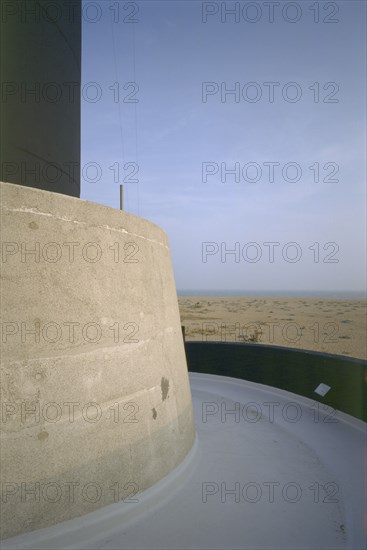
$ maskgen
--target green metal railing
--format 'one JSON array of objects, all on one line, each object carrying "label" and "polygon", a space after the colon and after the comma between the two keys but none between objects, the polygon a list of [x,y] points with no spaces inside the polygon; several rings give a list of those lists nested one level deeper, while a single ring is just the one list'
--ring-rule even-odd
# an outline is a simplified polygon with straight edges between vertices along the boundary
[{"label": "green metal railing", "polygon": [[[188,371],[234,377],[283,389],[309,398],[354,416],[367,422],[367,361],[340,356],[274,346],[254,344],[211,342],[185,342]],[[324,398],[314,392],[316,387],[321,383],[325,383],[331,388]]]}]

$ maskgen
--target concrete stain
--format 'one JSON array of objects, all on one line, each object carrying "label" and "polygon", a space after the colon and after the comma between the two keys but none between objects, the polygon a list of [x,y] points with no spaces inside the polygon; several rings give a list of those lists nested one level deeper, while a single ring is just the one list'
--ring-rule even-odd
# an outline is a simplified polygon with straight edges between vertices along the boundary
[{"label": "concrete stain", "polygon": [[161,382],[162,401],[164,401],[167,397],[169,389],[169,380],[165,379],[167,378],[162,377]]},{"label": "concrete stain", "polygon": [[39,227],[37,223],[33,221],[29,223],[28,226],[31,229],[38,229]]},{"label": "concrete stain", "polygon": [[156,419],[157,415],[157,412],[155,408],[152,408],[153,418],[154,419]]},{"label": "concrete stain", "polygon": [[47,439],[49,435],[47,431],[43,431],[38,434],[38,440],[43,441]]}]

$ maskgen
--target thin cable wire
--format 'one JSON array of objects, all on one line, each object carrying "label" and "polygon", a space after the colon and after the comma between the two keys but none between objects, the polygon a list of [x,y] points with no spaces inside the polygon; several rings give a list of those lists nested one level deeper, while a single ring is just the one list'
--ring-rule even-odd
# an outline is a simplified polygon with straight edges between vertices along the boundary
[{"label": "thin cable wire", "polygon": [[[120,98],[120,87],[118,75],[117,59],[116,50],[114,31],[114,25],[112,21],[112,10],[110,20],[112,40],[113,50],[114,64],[115,72],[115,76],[117,84],[118,96],[118,109],[119,115],[120,137],[121,150],[122,164],[122,172],[123,174],[123,169],[125,156],[124,141],[122,122],[122,118]],[[126,188],[124,194],[126,197],[126,202],[127,208],[129,211],[129,205],[128,190],[126,185]],[[118,169],[118,174],[120,174],[120,166]]]},{"label": "thin cable wire", "polygon": [[[138,211],[138,216],[140,216],[140,169],[138,147],[138,134],[137,111],[137,102],[134,105],[134,111],[135,133],[135,156],[138,167],[137,195]],[[136,62],[135,39],[135,24],[132,24],[132,36],[133,58],[133,79],[136,84]]]}]

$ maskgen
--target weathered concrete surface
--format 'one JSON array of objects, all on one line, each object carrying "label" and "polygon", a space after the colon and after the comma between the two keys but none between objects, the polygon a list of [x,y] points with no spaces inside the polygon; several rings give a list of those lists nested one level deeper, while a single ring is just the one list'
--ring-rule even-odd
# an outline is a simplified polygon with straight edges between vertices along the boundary
[{"label": "weathered concrete surface", "polygon": [[106,504],[130,497],[161,479],[180,463],[192,447],[195,435],[190,390],[180,324],[176,293],[167,238],[163,231],[151,223],[120,211],[70,197],[11,184],[1,184],[1,314],[2,318],[1,365],[1,397],[2,401],[1,450],[2,515],[1,534],[3,538],[42,527],[86,513]]}]

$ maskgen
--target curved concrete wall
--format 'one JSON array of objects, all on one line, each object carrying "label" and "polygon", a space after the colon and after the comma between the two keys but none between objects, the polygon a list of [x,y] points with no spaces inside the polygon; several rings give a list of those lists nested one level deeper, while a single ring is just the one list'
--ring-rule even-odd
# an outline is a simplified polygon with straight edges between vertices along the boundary
[{"label": "curved concrete wall", "polygon": [[0,25],[0,52],[2,91],[0,106],[1,123],[0,132],[0,153],[1,165],[0,180],[75,196],[80,196],[80,95],[81,73],[81,1],[45,0],[8,0],[2,3]]},{"label": "curved concrete wall", "polygon": [[1,271],[2,354],[1,375],[2,418],[1,427],[2,538],[7,537],[81,515],[104,505],[121,500],[123,507],[177,466],[191,449],[195,435],[191,398],[174,281],[167,238],[162,230],[147,221],[114,209],[66,196],[11,184],[0,184],[2,252]]}]

